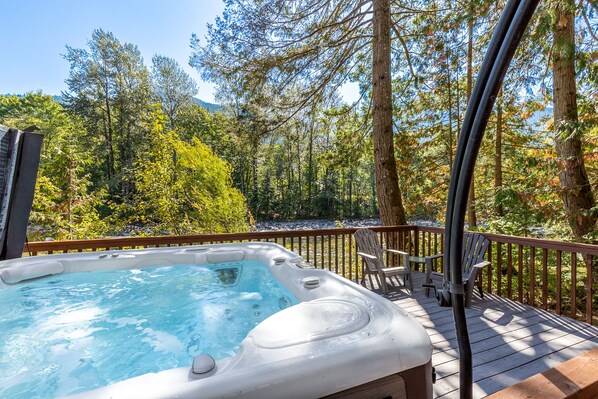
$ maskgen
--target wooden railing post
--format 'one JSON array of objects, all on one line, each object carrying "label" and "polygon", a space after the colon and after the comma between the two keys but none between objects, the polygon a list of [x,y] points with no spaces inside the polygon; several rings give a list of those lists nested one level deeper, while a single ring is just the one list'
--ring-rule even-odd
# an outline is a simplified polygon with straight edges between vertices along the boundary
[{"label": "wooden railing post", "polygon": [[592,325],[593,319],[593,293],[596,289],[593,289],[594,279],[595,278],[593,274],[595,266],[594,263],[597,259],[591,255],[588,255],[586,261],[586,284],[585,288],[586,294],[586,322]]}]

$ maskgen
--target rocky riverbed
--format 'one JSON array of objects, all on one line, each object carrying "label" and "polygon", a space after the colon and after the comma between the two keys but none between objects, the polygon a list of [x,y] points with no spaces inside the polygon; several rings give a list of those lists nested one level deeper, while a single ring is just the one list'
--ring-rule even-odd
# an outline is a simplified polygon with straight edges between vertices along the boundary
[{"label": "rocky riverbed", "polygon": [[[319,229],[346,228],[359,227],[380,226],[380,219],[355,219],[339,220],[317,219],[305,219],[307,220],[283,221],[268,221],[256,222],[255,231],[275,231],[296,230]],[[409,224],[424,226],[444,227],[440,223],[422,220],[417,220],[415,221],[410,221]]]},{"label": "rocky riverbed", "polygon": [[[311,219],[288,221],[261,221],[256,223],[253,231],[273,231],[304,230],[344,228],[354,228],[376,226],[381,226],[380,219],[370,218],[372,219],[350,219],[342,220],[320,219]],[[149,229],[145,226],[137,225],[130,225],[119,232],[108,235],[111,237],[128,237],[144,235],[172,235],[173,233],[168,230],[162,230],[157,234]],[[422,220],[409,221],[410,225],[441,227],[445,227],[437,222]],[[43,235],[45,228],[41,226],[29,226],[29,234],[34,236],[37,235]],[[45,241],[53,241],[53,238],[49,237]]]}]

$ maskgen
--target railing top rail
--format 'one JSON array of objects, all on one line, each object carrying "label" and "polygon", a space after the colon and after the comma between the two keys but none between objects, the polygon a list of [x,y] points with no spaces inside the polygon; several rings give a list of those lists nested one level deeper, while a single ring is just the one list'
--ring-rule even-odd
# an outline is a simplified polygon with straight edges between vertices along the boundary
[{"label": "railing top rail", "polygon": [[[108,248],[171,245],[213,242],[223,241],[273,239],[323,236],[332,235],[352,235],[358,228],[344,228],[274,231],[239,233],[232,233],[210,234],[178,236],[125,237],[85,240],[47,241],[31,242],[26,250],[33,252],[61,251]],[[598,256],[598,245],[585,244],[543,239],[495,234],[491,233],[481,233],[493,242],[529,246],[538,248],[572,252]],[[440,234],[444,234],[444,228],[408,225],[406,226],[377,226],[367,227],[378,232],[395,232],[418,231]]]},{"label": "railing top rail", "polygon": [[[32,252],[59,251],[69,250],[90,249],[122,247],[154,245],[184,244],[227,241],[242,240],[288,238],[321,236],[332,235],[343,235],[352,234],[359,228],[336,228],[331,229],[293,230],[238,233],[204,234],[200,235],[172,236],[132,237],[125,237],[85,240],[44,241],[30,242],[28,249]],[[414,231],[418,228],[415,226],[373,226],[368,228],[378,232]]]},{"label": "railing top rail", "polygon": [[424,226],[417,226],[418,230],[424,232],[436,233],[440,234],[444,234],[445,230],[445,229],[440,227]]},{"label": "railing top rail", "polygon": [[[483,232],[485,233],[480,233],[489,239],[494,242],[505,244],[512,244],[528,246],[537,248],[548,249],[572,252],[588,254],[589,255],[598,255],[598,245],[560,241],[546,239],[505,235]],[[442,228],[422,226],[418,226],[419,231],[435,233],[444,233],[444,229]]]},{"label": "railing top rail", "polygon": [[521,237],[488,233],[481,233],[493,242],[506,243],[531,246],[537,248],[541,248],[573,252],[582,253],[590,255],[598,255],[598,245],[551,240],[545,239],[526,237]]}]

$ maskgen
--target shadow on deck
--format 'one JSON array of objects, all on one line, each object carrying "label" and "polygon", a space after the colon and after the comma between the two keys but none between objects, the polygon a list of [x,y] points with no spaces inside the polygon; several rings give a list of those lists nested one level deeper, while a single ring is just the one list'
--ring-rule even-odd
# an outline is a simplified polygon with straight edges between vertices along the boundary
[{"label": "shadow on deck", "polygon": [[[561,363],[598,346],[598,328],[593,326],[493,295],[485,293],[483,299],[475,292],[471,308],[466,310],[469,332],[473,355],[473,398],[480,398],[512,385],[533,375],[547,370]],[[411,294],[404,287],[390,292],[386,297],[412,315],[426,328],[433,345],[433,365],[436,369],[437,377],[434,392],[436,398],[458,398],[459,370],[458,349],[451,308],[440,308],[432,297],[426,297],[425,290],[421,288],[424,277],[423,273],[413,272],[415,290]]]}]

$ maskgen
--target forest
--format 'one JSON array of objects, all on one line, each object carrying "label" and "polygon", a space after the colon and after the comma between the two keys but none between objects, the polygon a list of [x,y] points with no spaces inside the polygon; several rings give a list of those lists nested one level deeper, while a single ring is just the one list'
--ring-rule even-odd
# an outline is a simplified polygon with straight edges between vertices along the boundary
[{"label": "forest", "polygon": [[[58,99],[40,92],[0,96],[0,124],[22,129],[36,124],[45,137],[28,239],[77,239],[119,235],[188,234],[249,231],[257,220],[338,219],[380,217],[382,225],[402,224],[421,219],[443,223],[452,163],[468,100],[486,48],[505,2],[480,0],[455,1],[325,0],[229,0],[204,39],[192,35],[190,64],[218,88],[216,112],[211,112],[196,101],[197,85],[174,59],[155,54],[148,66],[134,43],[124,43],[101,27],[93,31],[85,49],[66,46],[64,58],[70,65],[66,91]],[[467,219],[469,229],[597,243],[598,137],[598,5],[595,0],[553,0],[541,3],[507,73],[487,127],[470,190]],[[359,86],[360,100],[348,104],[339,93],[348,81]]]}]

